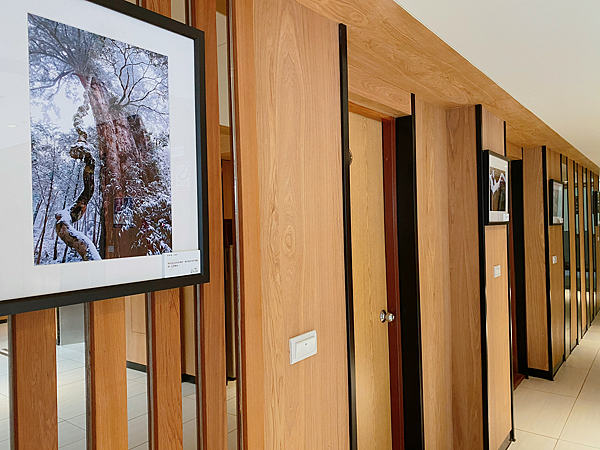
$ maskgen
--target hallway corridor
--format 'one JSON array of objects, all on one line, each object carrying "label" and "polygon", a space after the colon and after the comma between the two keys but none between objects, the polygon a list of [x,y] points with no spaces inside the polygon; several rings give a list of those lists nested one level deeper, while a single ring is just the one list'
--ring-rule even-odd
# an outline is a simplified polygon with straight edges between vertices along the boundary
[{"label": "hallway corridor", "polygon": [[588,330],[580,343],[558,372],[553,382],[536,378],[525,379],[514,393],[514,415],[517,441],[510,446],[510,450],[583,450],[600,449],[600,315]]}]

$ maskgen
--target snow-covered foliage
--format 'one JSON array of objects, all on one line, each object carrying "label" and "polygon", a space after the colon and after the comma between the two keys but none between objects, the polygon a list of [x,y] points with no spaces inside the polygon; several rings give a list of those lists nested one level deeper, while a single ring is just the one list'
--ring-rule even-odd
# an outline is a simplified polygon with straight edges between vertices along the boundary
[{"label": "snow-covered foliage", "polygon": [[81,256],[57,236],[56,225],[68,221],[64,213],[77,201],[84,190],[84,153],[89,152],[96,163],[93,176],[93,194],[83,209],[81,219],[69,219],[69,235],[91,244],[90,259],[158,254],[172,251],[172,235],[168,63],[167,57],[159,54],[34,15],[29,15],[29,37],[32,149],[33,224],[34,260],[36,264],[52,264],[82,260]]}]

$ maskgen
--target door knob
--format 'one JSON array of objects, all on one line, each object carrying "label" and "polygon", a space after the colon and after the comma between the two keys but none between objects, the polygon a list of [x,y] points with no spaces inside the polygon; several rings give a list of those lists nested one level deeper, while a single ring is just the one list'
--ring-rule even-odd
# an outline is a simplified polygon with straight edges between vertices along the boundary
[{"label": "door knob", "polygon": [[386,323],[386,322],[390,323],[394,321],[395,320],[395,316],[394,314],[390,312],[386,312],[385,310],[382,310],[380,314],[380,319],[382,323]]}]

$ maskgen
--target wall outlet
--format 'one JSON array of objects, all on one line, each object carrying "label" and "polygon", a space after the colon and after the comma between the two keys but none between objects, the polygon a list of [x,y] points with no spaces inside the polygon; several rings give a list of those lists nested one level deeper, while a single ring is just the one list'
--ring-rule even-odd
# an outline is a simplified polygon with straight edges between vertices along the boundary
[{"label": "wall outlet", "polygon": [[499,265],[495,266],[494,267],[494,278],[497,278],[501,276],[501,266]]},{"label": "wall outlet", "polygon": [[553,264],[557,264],[557,257],[555,254],[552,258],[552,260]]},{"label": "wall outlet", "polygon": [[317,340],[316,331],[313,330],[302,335],[289,339],[290,361],[291,365],[296,363],[316,354],[317,352]]}]

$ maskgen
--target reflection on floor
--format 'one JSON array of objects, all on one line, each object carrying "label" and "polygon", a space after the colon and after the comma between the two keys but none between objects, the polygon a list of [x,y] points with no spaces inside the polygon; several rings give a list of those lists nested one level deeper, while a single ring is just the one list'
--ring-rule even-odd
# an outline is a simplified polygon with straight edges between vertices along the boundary
[{"label": "reflection on floor", "polygon": [[514,399],[515,428],[517,441],[511,445],[509,450],[585,450],[600,449],[600,318],[598,316],[580,343],[560,369],[553,382],[535,378],[524,380],[515,392]]}]

